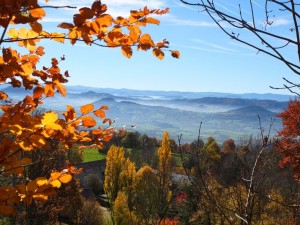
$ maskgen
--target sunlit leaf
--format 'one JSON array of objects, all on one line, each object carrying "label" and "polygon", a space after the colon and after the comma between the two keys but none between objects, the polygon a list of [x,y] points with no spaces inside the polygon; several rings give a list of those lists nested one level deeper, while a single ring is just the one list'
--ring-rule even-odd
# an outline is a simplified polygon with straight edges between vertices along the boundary
[{"label": "sunlit leaf", "polygon": [[58,119],[58,115],[56,113],[52,112],[46,112],[42,117],[41,122],[43,125],[47,125],[55,123]]},{"label": "sunlit leaf", "polygon": [[68,183],[72,180],[72,176],[69,174],[62,174],[59,178],[59,180],[60,182],[66,184],[64,183]]},{"label": "sunlit leaf", "polygon": [[146,19],[146,23],[159,25],[160,23],[160,21],[156,19],[151,17],[147,17]]},{"label": "sunlit leaf", "polygon": [[50,176],[50,179],[51,181],[56,180],[61,176],[61,173],[59,172],[52,172]]},{"label": "sunlit leaf", "polygon": [[92,127],[96,125],[96,123],[95,119],[91,118],[93,117],[88,116],[84,116],[83,118],[82,116],[82,125],[88,128]]},{"label": "sunlit leaf", "polygon": [[48,180],[45,178],[39,177],[41,178],[38,178],[35,180],[38,186],[42,186],[43,185],[48,184]]},{"label": "sunlit leaf", "polygon": [[7,33],[8,36],[12,38],[17,38],[18,36],[18,31],[14,28],[13,28],[9,29],[9,31]]},{"label": "sunlit leaf", "polygon": [[87,114],[93,111],[94,107],[94,105],[92,104],[87,104],[85,105],[80,107],[80,110],[82,114]]},{"label": "sunlit leaf", "polygon": [[102,109],[97,109],[99,110],[94,111],[94,115],[100,118],[104,118],[106,114],[105,113]]},{"label": "sunlit leaf", "polygon": [[61,182],[58,180],[54,180],[49,183],[55,188],[60,188],[61,186]]},{"label": "sunlit leaf", "polygon": [[33,9],[30,9],[29,12],[30,13],[32,17],[41,19],[42,17],[46,16],[46,13],[43,8],[37,8]]}]

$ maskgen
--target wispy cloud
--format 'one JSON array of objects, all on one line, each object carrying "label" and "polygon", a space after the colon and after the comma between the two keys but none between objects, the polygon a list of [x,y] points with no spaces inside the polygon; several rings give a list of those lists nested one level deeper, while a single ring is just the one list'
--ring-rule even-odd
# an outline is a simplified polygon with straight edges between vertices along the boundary
[{"label": "wispy cloud", "polygon": [[221,51],[232,52],[237,52],[237,50],[235,49],[229,48],[219,45],[211,43],[198,39],[192,39],[192,41],[206,46],[212,47],[212,49],[223,50]]},{"label": "wispy cloud", "polygon": [[175,17],[169,16],[164,18],[164,22],[167,22],[172,25],[181,26],[186,26],[203,27],[217,27],[217,26],[214,22],[202,21],[193,20],[181,19]]},{"label": "wispy cloud", "polygon": [[232,55],[245,56],[252,56],[255,54],[251,53],[235,52],[222,50],[220,49],[209,48],[196,46],[192,45],[181,45],[175,44],[172,46],[177,46],[175,47],[190,49],[205,52],[215,53],[224,54]]}]

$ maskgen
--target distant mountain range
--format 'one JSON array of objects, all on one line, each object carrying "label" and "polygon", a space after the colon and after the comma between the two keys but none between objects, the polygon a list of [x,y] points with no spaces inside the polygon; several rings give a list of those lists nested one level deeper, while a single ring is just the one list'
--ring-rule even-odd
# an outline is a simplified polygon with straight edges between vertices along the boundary
[{"label": "distant mountain range", "polygon": [[[67,86],[68,92],[66,98],[58,95],[52,98],[46,99],[41,107],[54,110],[61,112],[65,110],[67,104],[73,106],[78,109],[82,105],[89,103],[93,103],[97,108],[105,104],[111,109],[107,111],[107,116],[115,120],[114,126],[118,128],[123,128],[131,130],[135,130],[153,136],[161,137],[163,131],[168,130],[173,138],[183,133],[183,141],[187,142],[196,139],[198,133],[199,125],[202,121],[202,137],[213,136],[220,142],[228,138],[240,139],[252,135],[258,135],[260,132],[258,118],[259,115],[264,127],[268,128],[272,117],[276,119],[272,129],[272,134],[274,134],[280,129],[281,125],[280,119],[276,117],[277,113],[287,108],[288,100],[294,97],[288,95],[268,94],[237,94],[210,92],[187,92],[147,91],[123,89],[118,89],[98,88],[79,86]],[[6,87],[1,89],[6,92],[12,100],[19,100],[27,94],[32,93],[19,88]]]}]

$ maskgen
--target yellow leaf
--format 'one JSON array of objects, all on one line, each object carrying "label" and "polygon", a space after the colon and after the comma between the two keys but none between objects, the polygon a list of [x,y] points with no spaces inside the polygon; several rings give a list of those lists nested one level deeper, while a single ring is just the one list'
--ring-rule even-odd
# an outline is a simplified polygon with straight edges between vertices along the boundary
[{"label": "yellow leaf", "polygon": [[21,67],[22,71],[19,71],[20,75],[23,76],[30,76],[28,75],[32,74],[33,70],[32,65],[30,62],[27,62],[21,65]]},{"label": "yellow leaf", "polygon": [[54,180],[49,184],[53,185],[51,186],[55,188],[60,188],[61,186],[61,182],[58,180]]},{"label": "yellow leaf", "polygon": [[40,178],[36,178],[35,180],[38,186],[44,186],[42,185],[48,184],[48,180],[47,179],[43,177],[38,177]]},{"label": "yellow leaf", "polygon": [[59,131],[63,129],[61,125],[54,123],[51,124],[50,125],[49,123],[48,128],[50,128],[54,130],[58,130]]},{"label": "yellow leaf", "polygon": [[38,37],[39,34],[36,32],[32,30],[29,30],[27,33],[27,38],[34,38]]},{"label": "yellow leaf", "polygon": [[51,34],[51,39],[52,39],[60,43],[64,43],[65,39],[65,34],[61,33],[54,32],[52,33]]},{"label": "yellow leaf", "polygon": [[160,21],[151,17],[147,17],[146,19],[146,23],[152,24],[156,24],[159,25],[160,23]]},{"label": "yellow leaf", "polygon": [[8,36],[12,38],[17,38],[18,36],[18,32],[15,28],[11,28],[7,33]]},{"label": "yellow leaf", "polygon": [[69,174],[62,174],[59,178],[59,180],[60,182],[66,184],[64,183],[68,183],[72,180],[72,176]]},{"label": "yellow leaf", "polygon": [[34,9],[30,9],[29,12],[30,13],[32,17],[40,19],[42,19],[42,17],[46,16],[46,13],[43,8],[36,8]]},{"label": "yellow leaf", "polygon": [[76,43],[78,36],[77,32],[74,28],[71,32],[69,32],[68,36],[72,45],[74,45]]},{"label": "yellow leaf", "polygon": [[82,114],[86,114],[91,112],[92,110],[93,112],[94,106],[93,104],[87,104],[85,105],[80,107],[80,110]]},{"label": "yellow leaf", "polygon": [[25,28],[20,28],[18,33],[18,37],[22,39],[26,39],[27,38],[27,34],[28,30]]},{"label": "yellow leaf", "polygon": [[82,116],[82,125],[88,128],[92,127],[96,125],[96,123],[95,119],[91,118],[93,117],[88,116],[84,116],[83,118]]},{"label": "yellow leaf", "polygon": [[43,125],[47,125],[55,123],[58,119],[58,115],[56,113],[52,112],[46,112],[42,117],[41,122]]}]

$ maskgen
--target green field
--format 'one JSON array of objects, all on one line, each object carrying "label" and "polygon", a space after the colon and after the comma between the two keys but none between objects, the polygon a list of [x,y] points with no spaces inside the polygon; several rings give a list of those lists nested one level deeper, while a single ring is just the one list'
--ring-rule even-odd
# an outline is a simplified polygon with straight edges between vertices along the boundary
[{"label": "green field", "polygon": [[88,162],[92,161],[101,160],[106,158],[106,154],[102,153],[99,153],[99,152],[97,147],[92,147],[94,148],[89,148],[84,150],[83,155],[83,162]]}]

